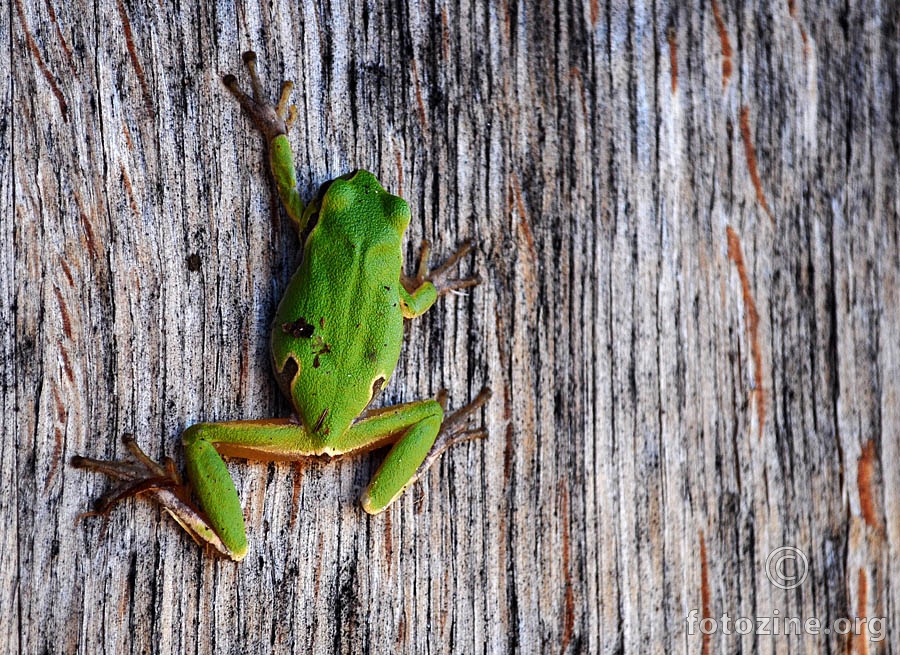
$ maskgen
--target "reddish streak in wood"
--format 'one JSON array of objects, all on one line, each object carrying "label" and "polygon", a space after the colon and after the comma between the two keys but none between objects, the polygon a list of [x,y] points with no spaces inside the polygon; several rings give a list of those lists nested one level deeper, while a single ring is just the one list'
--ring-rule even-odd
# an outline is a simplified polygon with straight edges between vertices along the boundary
[{"label": "reddish streak in wood", "polygon": [[71,270],[66,262],[64,258],[59,258],[59,262],[62,268],[67,279],[68,283],[70,287],[74,287],[74,281],[73,276]]},{"label": "reddish streak in wood", "polygon": [[[54,450],[50,459],[50,467],[45,486],[45,490],[49,488],[60,464],[63,447],[63,432],[58,425],[54,429]],[[57,423],[65,425],[67,418],[67,412],[56,386],[54,385],[52,390],[56,407],[57,417]]]},{"label": "reddish streak in wood", "polygon": [[671,90],[673,94],[677,92],[678,74],[677,41],[677,36],[674,28],[670,28],[668,31],[667,36],[669,48],[670,62],[671,86]]},{"label": "reddish streak in wood", "polygon": [[442,37],[442,54],[445,61],[449,59],[450,53],[450,39],[448,19],[446,7],[443,7],[441,11]]},{"label": "reddish streak in wood", "polygon": [[15,0],[18,15],[23,28],[27,45],[32,54],[35,59],[42,74],[50,86],[53,93],[57,100],[64,122],[68,122],[68,107],[63,95],[56,81],[55,76],[51,73],[41,57],[40,52],[31,34],[27,24],[23,8],[20,0]]},{"label": "reddish streak in wood", "polygon": [[74,384],[74,376],[73,372],[67,351],[64,345],[60,344],[60,354],[63,361],[64,371],[69,381]]},{"label": "reddish streak in wood", "polygon": [[146,80],[146,76],[139,60],[134,42],[131,26],[122,0],[117,0],[117,7],[121,22],[128,52],[137,76],[148,111],[152,114],[153,110],[152,96],[149,91]]},{"label": "reddish streak in wood", "polygon": [[423,131],[427,131],[427,116],[419,81],[416,59],[412,59],[412,71],[420,123],[422,126]]},{"label": "reddish streak in wood", "polygon": [[57,388],[54,385],[53,392],[57,415],[57,421],[61,423],[65,423],[67,417],[67,413]]},{"label": "reddish streak in wood", "polygon": [[63,431],[58,427],[54,427],[54,449],[50,459],[50,469],[49,469],[45,485],[45,490],[49,489],[58,469],[61,460],[61,456],[63,448]]},{"label": "reddish streak in wood", "polygon": [[565,585],[565,607],[563,631],[561,639],[560,653],[565,654],[574,632],[574,596],[570,566],[569,502],[569,498],[564,478],[559,481],[561,533],[562,539],[562,562]]},{"label": "reddish streak in wood", "polygon": [[869,440],[863,447],[861,456],[858,460],[857,481],[861,511],[867,525],[875,528],[879,527],[874,496],[872,489],[876,454],[874,441]]},{"label": "reddish streak in wood", "polygon": [[570,77],[574,80],[578,87],[582,105],[582,109],[583,115],[587,115],[587,103],[584,85],[580,70],[574,66],[570,70]]},{"label": "reddish streak in wood", "polygon": [[775,219],[769,208],[762,186],[758,169],[757,158],[751,136],[749,118],[749,107],[745,106],[741,108],[740,121],[740,128],[745,150],[750,176],[756,192],[757,199],[760,204],[774,224]]},{"label": "reddish streak in wood", "polygon": [[67,338],[71,340],[72,338],[72,332],[69,314],[63,298],[59,288],[54,286],[54,290],[58,304],[63,325],[63,330]]},{"label": "reddish streak in wood", "polygon": [[[708,562],[704,533],[703,530],[699,530],[699,545],[701,565],[701,586],[700,591],[701,597],[702,619],[712,619],[711,598],[709,583]],[[709,655],[710,651],[710,632],[703,632],[701,651],[702,655]]]},{"label": "reddish streak in wood", "polygon": [[528,246],[529,253],[533,262],[537,262],[537,256],[534,237],[529,225],[525,208],[517,175],[514,173],[511,178],[511,188],[513,195],[513,199],[519,215],[519,226],[522,231]]},{"label": "reddish streak in wood", "polygon": [[131,152],[134,148],[129,129],[126,122],[123,121],[123,133],[125,137],[126,141],[126,146]]},{"label": "reddish streak in wood", "polygon": [[511,16],[509,6],[509,2],[506,0],[501,0],[502,4],[502,13],[504,17],[504,34],[506,41],[510,41],[511,27]]},{"label": "reddish streak in wood", "polygon": [[74,76],[77,76],[77,71],[75,67],[71,49],[68,46],[63,36],[52,4],[49,0],[45,0],[45,5],[52,23],[54,25],[57,37],[61,45],[71,71]]},{"label": "reddish streak in wood", "polygon": [[130,178],[128,175],[124,166],[120,164],[120,168],[127,197],[132,210],[135,216],[139,215],[138,208],[133,194],[133,190]]},{"label": "reddish streak in wood", "polygon": [[732,51],[726,26],[721,13],[717,0],[711,0],[713,15],[716,22],[721,44],[721,53],[723,58],[722,67],[723,88],[728,84],[732,71]]},{"label": "reddish streak in wood", "polygon": [[[867,617],[867,602],[868,588],[866,572],[861,567],[858,572],[857,606],[856,617],[860,619]],[[864,623],[858,634],[854,634],[853,639],[854,646],[852,652],[856,655],[868,655],[868,635]]]},{"label": "reddish streak in wood", "polygon": [[728,256],[735,263],[741,283],[747,328],[750,339],[751,352],[754,363],[754,381],[755,387],[753,391],[756,397],[759,428],[759,438],[762,438],[766,414],[765,397],[762,381],[762,359],[758,335],[759,317],[752,294],[740,240],[736,232],[729,225],[726,229],[728,246]]},{"label": "reddish streak in wood", "polygon": [[797,9],[795,0],[787,0],[790,17],[797,22],[800,30],[801,39],[802,39],[804,47],[803,54],[804,52],[804,57],[808,57],[810,53],[810,49],[807,32],[799,23],[797,16]]},{"label": "reddish streak in wood", "polygon": [[95,238],[89,219],[84,209],[81,198],[77,191],[73,191],[73,195],[79,208],[81,222],[84,229],[87,247],[92,259],[98,259],[98,254]]},{"label": "reddish streak in wood", "polygon": [[292,497],[290,521],[289,524],[291,529],[294,528],[299,511],[299,499],[302,486],[304,466],[304,462],[298,460],[291,462],[292,476]]},{"label": "reddish streak in wood", "polygon": [[83,221],[82,222],[85,232],[86,241],[92,258],[96,259],[98,256],[93,230],[89,220],[86,215],[82,214]]},{"label": "reddish streak in wood", "polygon": [[590,15],[591,25],[596,27],[599,16],[600,9],[599,6],[599,0],[591,0],[590,7]]}]

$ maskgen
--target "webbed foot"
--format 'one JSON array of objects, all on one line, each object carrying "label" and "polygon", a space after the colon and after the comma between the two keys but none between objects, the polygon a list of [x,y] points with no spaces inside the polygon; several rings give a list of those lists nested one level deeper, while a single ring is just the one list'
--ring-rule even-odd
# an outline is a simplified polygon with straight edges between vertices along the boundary
[{"label": "webbed foot", "polygon": [[451,277],[451,271],[474,247],[474,240],[470,239],[463,243],[457,251],[450,256],[447,261],[437,268],[429,271],[428,264],[430,253],[430,244],[426,239],[422,242],[416,276],[412,278],[404,277],[404,286],[411,291],[418,288],[425,282],[431,282],[437,291],[439,296],[458,290],[475,286],[482,282],[481,276],[477,274],[468,278],[455,278]]},{"label": "webbed foot", "polygon": [[[488,433],[485,427],[470,429],[466,426],[470,419],[492,397],[492,390],[485,386],[474,400],[444,418],[439,432],[431,449],[415,475],[416,479],[431,467],[441,454],[449,448],[461,442],[486,437]],[[436,400],[444,409],[446,404],[446,391],[441,391],[437,396]]]},{"label": "webbed foot", "polygon": [[191,536],[200,546],[209,546],[217,554],[234,559],[234,555],[224,544],[210,526],[207,518],[191,501],[189,489],[183,482],[171,458],[165,457],[163,464],[153,461],[137,444],[132,435],[125,435],[122,439],[134,458],[129,460],[104,460],[75,456],[69,461],[73,467],[102,473],[119,482],[111,490],[96,500],[94,510],[80,514],[75,521],[91,516],[106,516],[115,504],[133,496],[146,495],[160,504]]},{"label": "webbed foot", "polygon": [[269,142],[277,136],[286,134],[296,119],[298,109],[293,105],[289,105],[289,99],[293,86],[293,82],[287,81],[282,82],[280,98],[276,106],[264,99],[263,88],[256,69],[256,54],[252,51],[248,51],[243,54],[243,60],[249,71],[253,96],[249,96],[241,90],[234,75],[228,74],[222,77],[224,83],[253,121],[258,129],[265,135]]}]

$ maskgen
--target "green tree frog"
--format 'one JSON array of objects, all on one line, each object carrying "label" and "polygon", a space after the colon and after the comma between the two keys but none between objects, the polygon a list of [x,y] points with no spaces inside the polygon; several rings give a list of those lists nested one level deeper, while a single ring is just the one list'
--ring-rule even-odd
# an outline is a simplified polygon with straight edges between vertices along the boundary
[{"label": "green tree frog", "polygon": [[197,542],[234,561],[242,560],[248,549],[241,503],[222,456],[268,461],[359,453],[388,445],[392,446],[361,498],[363,510],[375,514],[387,508],[452,445],[462,440],[487,436],[484,428],[468,429],[469,419],[491,396],[485,387],[473,401],[445,418],[443,392],[437,397],[374,410],[368,407],[394,371],[400,354],[404,320],[420,316],[444,293],[478,284],[481,278],[453,279],[449,273],[472,246],[469,242],[438,269],[427,271],[428,245],[423,243],[417,275],[410,279],[402,275],[402,239],[411,217],[407,202],[385,191],[372,173],[361,170],[340,177],[322,186],[315,200],[305,207],[298,193],[292,152],[286,133],[296,117],[296,108],[288,103],[293,84],[284,81],[277,106],[264,100],[254,52],[246,52],[243,58],[250,75],[253,97],[242,92],[232,74],[222,80],[268,141],[269,164],[283,205],[301,235],[308,229],[302,259],[278,307],[270,340],[276,379],[292,403],[295,414],[292,418],[193,424],[182,433],[188,484],[183,484],[170,458],[160,465],[149,458],[129,435],[125,440],[133,460],[109,461],[75,457],[72,465],[101,472],[119,481],[116,487],[97,501],[97,513],[106,513],[115,501],[144,492],[161,504]]}]

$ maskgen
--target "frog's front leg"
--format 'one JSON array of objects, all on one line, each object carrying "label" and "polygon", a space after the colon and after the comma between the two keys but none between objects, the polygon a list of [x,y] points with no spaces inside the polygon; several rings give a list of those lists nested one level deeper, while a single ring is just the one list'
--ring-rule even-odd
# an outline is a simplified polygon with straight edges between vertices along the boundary
[{"label": "frog's front leg", "polygon": [[471,251],[475,243],[470,240],[465,242],[445,263],[433,270],[427,269],[430,252],[430,245],[427,240],[422,240],[420,256],[415,277],[402,276],[400,292],[402,312],[405,318],[416,318],[429,309],[439,296],[458,290],[479,285],[482,281],[480,275],[467,278],[452,278],[451,272],[461,259]]},{"label": "frog's front leg", "polygon": [[234,75],[228,74],[223,77],[223,82],[265,137],[268,145],[270,166],[279,194],[288,214],[300,233],[304,229],[310,213],[304,211],[304,204],[296,189],[297,182],[290,143],[287,137],[287,132],[295,121],[297,113],[296,107],[289,104],[289,98],[294,84],[289,81],[282,82],[281,94],[277,106],[265,100],[261,82],[256,69],[256,56],[254,52],[248,51],[243,54],[243,60],[249,71],[253,96],[249,96],[240,89]]}]

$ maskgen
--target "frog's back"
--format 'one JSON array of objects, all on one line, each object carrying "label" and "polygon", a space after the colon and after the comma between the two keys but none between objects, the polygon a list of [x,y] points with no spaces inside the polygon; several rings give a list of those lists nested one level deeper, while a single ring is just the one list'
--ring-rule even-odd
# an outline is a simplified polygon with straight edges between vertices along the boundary
[{"label": "frog's back", "polygon": [[322,198],[318,220],[307,239],[302,260],[279,306],[273,328],[272,346],[275,369],[284,390],[289,394],[300,419],[324,445],[329,435],[338,436],[367,405],[374,389],[386,382],[396,366],[402,341],[403,319],[400,305],[399,288],[402,263],[401,240],[410,216],[405,201],[385,192],[373,175],[361,170],[348,179],[339,178],[330,184]]}]

